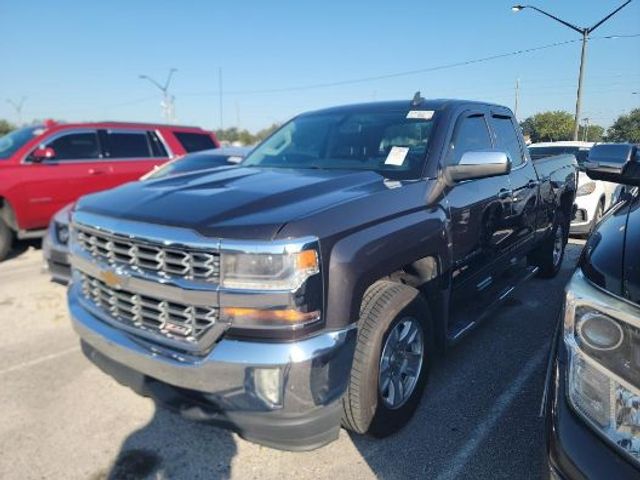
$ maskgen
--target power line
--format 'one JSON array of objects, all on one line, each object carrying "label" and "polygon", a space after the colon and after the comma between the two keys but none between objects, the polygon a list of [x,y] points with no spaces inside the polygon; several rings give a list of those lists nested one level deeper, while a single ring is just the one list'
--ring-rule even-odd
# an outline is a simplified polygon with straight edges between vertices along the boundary
[{"label": "power line", "polygon": [[[500,59],[525,54],[575,43],[581,42],[581,39],[568,40],[525,49],[521,49],[509,52],[435,66],[400,72],[350,79],[339,81],[287,87],[267,89],[243,90],[227,90],[224,94],[246,95],[253,94],[276,93],[282,93],[326,88],[356,84],[420,74],[460,67],[492,61]],[[591,39],[607,39],[630,38],[640,37],[640,33],[635,34],[613,35],[593,37]],[[220,94],[216,91],[206,91],[208,92],[190,93],[184,93],[181,95],[190,96],[210,96]]]}]

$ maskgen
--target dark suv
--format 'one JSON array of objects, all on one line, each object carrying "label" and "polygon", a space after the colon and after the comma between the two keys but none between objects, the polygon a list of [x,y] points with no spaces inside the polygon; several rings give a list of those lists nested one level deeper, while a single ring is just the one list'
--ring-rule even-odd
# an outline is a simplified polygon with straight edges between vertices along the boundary
[{"label": "dark suv", "polygon": [[573,479],[592,478],[628,479],[640,478],[640,196],[640,162],[637,146],[626,144],[600,144],[591,149],[586,167],[588,175],[593,179],[615,182],[626,185],[621,199],[603,219],[586,244],[577,270],[567,287],[566,300],[555,351],[552,356],[552,370],[547,387],[548,445],[552,477]]}]

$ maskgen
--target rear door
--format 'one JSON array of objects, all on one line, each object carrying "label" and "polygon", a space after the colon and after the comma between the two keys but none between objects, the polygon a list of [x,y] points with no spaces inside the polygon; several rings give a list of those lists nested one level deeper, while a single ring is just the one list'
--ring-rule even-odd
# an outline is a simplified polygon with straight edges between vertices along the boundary
[{"label": "rear door", "polygon": [[117,129],[100,130],[100,136],[105,152],[105,158],[113,172],[110,178],[110,187],[114,187],[130,181],[135,181],[158,166],[168,161],[169,157],[167,150],[154,131],[134,128],[125,128]]},{"label": "rear door", "polygon": [[36,229],[45,228],[53,214],[82,195],[108,188],[111,171],[108,164],[104,162],[104,156],[96,129],[74,129],[53,133],[39,145],[53,148],[56,156],[37,164],[29,154],[25,161],[29,170],[25,177],[24,187],[27,194],[28,222],[23,227],[27,229]]},{"label": "rear door", "polygon": [[490,116],[490,124],[495,148],[507,153],[512,163],[510,178],[512,193],[510,215],[507,217],[504,242],[505,250],[509,250],[515,257],[527,252],[534,239],[538,198],[538,180],[536,172],[515,129],[519,128],[509,111],[492,112]]}]

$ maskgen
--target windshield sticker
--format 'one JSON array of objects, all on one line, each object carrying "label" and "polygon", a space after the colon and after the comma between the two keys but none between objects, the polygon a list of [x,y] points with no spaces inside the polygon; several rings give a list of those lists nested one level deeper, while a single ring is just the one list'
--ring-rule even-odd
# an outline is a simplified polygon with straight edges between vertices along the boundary
[{"label": "windshield sticker", "polygon": [[409,111],[406,117],[408,119],[414,119],[429,120],[433,117],[434,111],[430,110],[411,110],[413,111]]},{"label": "windshield sticker", "polygon": [[403,164],[407,155],[409,152],[409,147],[401,147],[393,146],[390,151],[385,161],[385,165],[394,165],[399,166]]}]

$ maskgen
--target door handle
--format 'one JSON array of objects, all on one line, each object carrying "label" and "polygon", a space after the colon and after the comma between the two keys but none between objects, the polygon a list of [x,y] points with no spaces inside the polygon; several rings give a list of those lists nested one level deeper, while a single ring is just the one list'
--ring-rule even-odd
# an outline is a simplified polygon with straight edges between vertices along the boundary
[{"label": "door handle", "polygon": [[508,189],[502,188],[498,193],[498,198],[502,200],[507,199],[512,197],[513,193],[514,192],[510,189]]},{"label": "door handle", "polygon": [[91,175],[99,175],[107,173],[106,170],[100,169],[91,168],[88,170],[88,174]]}]

